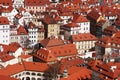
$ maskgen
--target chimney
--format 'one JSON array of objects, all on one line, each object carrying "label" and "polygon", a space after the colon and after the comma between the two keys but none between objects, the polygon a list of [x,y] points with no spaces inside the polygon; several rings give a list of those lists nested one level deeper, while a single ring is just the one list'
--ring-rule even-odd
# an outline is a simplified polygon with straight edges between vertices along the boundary
[{"label": "chimney", "polygon": [[66,78],[68,77],[68,73],[67,69],[64,69],[63,73],[63,77]]},{"label": "chimney", "polygon": [[21,64],[22,64],[22,58],[20,57],[18,57],[18,63]]},{"label": "chimney", "polygon": [[3,46],[0,46],[0,52],[3,52],[4,51]]},{"label": "chimney", "polygon": [[111,68],[110,68],[112,71],[113,73],[115,68],[116,70],[117,66],[111,66]]}]

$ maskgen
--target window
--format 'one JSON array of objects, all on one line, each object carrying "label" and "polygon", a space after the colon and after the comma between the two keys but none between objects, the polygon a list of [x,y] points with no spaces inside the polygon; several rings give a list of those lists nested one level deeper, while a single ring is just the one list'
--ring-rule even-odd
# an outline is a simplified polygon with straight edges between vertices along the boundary
[{"label": "window", "polygon": [[26,80],[30,80],[30,78],[28,77],[26,77]]},{"label": "window", "polygon": [[41,80],[39,77],[37,80]]},{"label": "window", "polygon": [[28,75],[30,75],[30,73],[28,72],[25,73]]},{"label": "window", "polygon": [[37,75],[34,73],[32,73],[32,75]]},{"label": "window", "polygon": [[24,80],[24,77],[21,79]]},{"label": "window", "polygon": [[30,79],[33,80],[37,80],[34,78]]},{"label": "window", "polygon": [[41,76],[41,73],[38,73],[37,76]]}]

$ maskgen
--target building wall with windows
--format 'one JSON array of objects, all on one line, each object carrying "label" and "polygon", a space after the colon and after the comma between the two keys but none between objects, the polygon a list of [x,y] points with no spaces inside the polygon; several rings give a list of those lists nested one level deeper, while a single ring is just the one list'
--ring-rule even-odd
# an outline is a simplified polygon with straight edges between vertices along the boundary
[{"label": "building wall with windows", "polygon": [[20,72],[11,76],[12,77],[19,79],[20,77],[20,80],[45,80],[44,77],[44,73],[43,72],[31,71],[24,71]]},{"label": "building wall with windows", "polygon": [[76,23],[79,25],[80,29],[80,33],[90,33],[90,22],[79,22],[81,23]]},{"label": "building wall with windows", "polygon": [[1,32],[0,39],[0,43],[3,44],[9,44],[10,42],[10,25],[8,24],[2,24],[4,25],[0,25],[0,34]]},{"label": "building wall with windows", "polygon": [[37,43],[38,41],[38,28],[29,28],[28,31],[29,39],[31,42],[32,43]]},{"label": "building wall with windows", "polygon": [[48,28],[47,26],[48,30],[47,28],[48,32],[46,33],[47,35],[47,37],[54,36],[58,36],[60,31],[60,27],[59,24],[48,24]]}]

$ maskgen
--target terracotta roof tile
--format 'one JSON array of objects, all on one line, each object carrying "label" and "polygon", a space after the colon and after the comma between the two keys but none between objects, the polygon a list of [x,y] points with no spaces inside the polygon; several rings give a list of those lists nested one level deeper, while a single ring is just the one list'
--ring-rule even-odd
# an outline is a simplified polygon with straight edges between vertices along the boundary
[{"label": "terracotta roof tile", "polygon": [[48,65],[44,63],[32,62],[24,62],[26,61],[19,63],[11,65],[8,65],[7,67],[0,69],[0,74],[3,75],[9,75],[10,76],[23,71],[31,71],[44,72],[48,67]]},{"label": "terracotta roof tile", "polygon": [[72,39],[74,42],[79,41],[86,41],[97,40],[97,38],[93,35],[89,33],[82,33],[84,34],[72,35]]},{"label": "terracotta roof tile", "polygon": [[77,54],[77,50],[75,45],[73,44],[67,44],[65,45],[57,46],[46,48],[41,49],[37,51],[38,52],[34,54],[34,56],[46,62],[56,61],[58,57],[68,56],[75,55]]},{"label": "terracotta roof tile", "polygon": [[64,45],[52,47],[47,48],[49,51],[50,49],[50,52],[54,54],[54,56],[58,57],[67,56],[76,55],[78,53],[75,45],[73,44],[67,44],[65,45]]},{"label": "terracotta roof tile", "polygon": [[74,15],[73,20],[73,22],[78,23],[85,22],[89,22],[89,20],[85,17],[81,15]]},{"label": "terracotta roof tile", "polygon": [[7,17],[0,17],[0,25],[4,25],[9,24],[9,21]]},{"label": "terracotta roof tile", "polygon": [[23,26],[19,26],[19,28],[17,30],[17,34],[20,35],[28,35],[28,34],[24,27]]},{"label": "terracotta roof tile", "polygon": [[78,67],[74,66],[72,67],[68,69],[67,68],[69,76],[66,78],[62,78],[59,80],[76,80],[81,79],[79,80],[84,79],[91,79],[91,76],[90,76],[92,72],[86,68],[84,67]]},{"label": "terracotta roof tile", "polygon": [[100,16],[96,10],[92,10],[91,12],[86,15],[93,19],[97,21],[97,20],[99,17]]},{"label": "terracotta roof tile", "polygon": [[45,47],[49,47],[60,46],[65,44],[63,40],[59,38],[51,37],[45,39],[41,41],[40,40],[41,45],[43,45]]},{"label": "terracotta roof tile", "polygon": [[[0,58],[2,62],[5,62],[11,60],[15,58],[14,56],[10,56],[9,54],[3,52],[1,53],[0,54]],[[2,55],[2,53],[3,53],[3,54]]]},{"label": "terracotta roof tile", "polygon": [[70,28],[74,27],[78,27],[80,26],[76,23],[72,22],[73,23],[69,23],[63,26],[67,27],[71,27]]},{"label": "terracotta roof tile", "polygon": [[2,7],[0,10],[2,11],[0,12],[6,13],[10,13],[14,8],[12,6],[8,6],[10,7],[4,8]]},{"label": "terracotta roof tile", "polygon": [[4,5],[5,6],[11,6],[12,4],[12,0],[0,0],[0,4]]},{"label": "terracotta roof tile", "polygon": [[39,6],[42,5],[40,6],[51,3],[48,1],[50,0],[25,0],[25,6]]},{"label": "terracotta roof tile", "polygon": [[19,80],[21,79],[17,79],[4,75],[0,75],[0,80]]}]

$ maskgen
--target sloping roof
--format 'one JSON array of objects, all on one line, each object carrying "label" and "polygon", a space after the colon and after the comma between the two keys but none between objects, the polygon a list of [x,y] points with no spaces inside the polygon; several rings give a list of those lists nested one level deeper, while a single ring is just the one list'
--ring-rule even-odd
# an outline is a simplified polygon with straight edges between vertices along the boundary
[{"label": "sloping roof", "polygon": [[50,49],[50,52],[54,54],[54,56],[58,57],[67,56],[76,55],[78,53],[75,45],[73,44],[66,44],[64,45],[52,47],[47,48],[49,51]]},{"label": "sloping roof", "polygon": [[105,47],[110,47],[112,46],[107,44],[112,42],[112,39],[110,37],[106,36],[102,38],[101,37],[97,43],[96,41],[96,45],[101,46],[107,48]]},{"label": "sloping roof", "polygon": [[116,27],[112,26],[108,26],[108,27],[104,29],[103,34],[109,35],[113,35],[114,33],[118,32],[118,29]]},{"label": "sloping roof", "polygon": [[51,3],[48,1],[50,0],[25,0],[25,6],[40,6]]},{"label": "sloping roof", "polygon": [[49,15],[45,15],[44,19],[43,20],[44,23],[47,24],[57,24],[57,23],[54,18]]},{"label": "sloping roof", "polygon": [[81,15],[74,15],[73,18],[73,22],[77,23],[88,22],[90,21],[85,17]]},{"label": "sloping roof", "polygon": [[19,63],[11,65],[8,65],[7,67],[0,69],[0,75],[6,75],[10,76],[15,74],[26,70],[26,71],[30,71],[43,72],[48,68],[48,65],[44,63],[34,62],[24,62],[26,61]]},{"label": "sloping roof", "polygon": [[97,40],[97,38],[93,35],[89,33],[81,33],[83,34],[73,35],[72,34],[72,38],[73,42],[82,41],[88,41]]},{"label": "sloping roof", "polygon": [[91,79],[91,77],[92,71],[84,67],[78,67],[74,66],[72,67],[67,69],[68,73],[69,74],[67,78],[62,78],[59,80],[78,80],[81,79],[79,80],[84,79]]},{"label": "sloping roof", "polygon": [[0,0],[0,4],[4,5],[5,6],[11,6],[12,4],[12,0]]},{"label": "sloping roof", "polygon": [[23,26],[19,26],[19,28],[17,30],[17,34],[20,35],[28,35],[28,34],[24,27]]},{"label": "sloping roof", "polygon": [[71,28],[74,27],[78,27],[80,26],[76,23],[72,22],[73,23],[69,23],[63,26]]},{"label": "sloping roof", "polygon": [[10,6],[6,8],[2,7],[0,10],[1,12],[6,13],[10,13],[14,8],[11,6]]},{"label": "sloping roof", "polygon": [[9,23],[9,21],[7,17],[0,17],[0,25],[8,25]]},{"label": "sloping roof", "polygon": [[34,56],[43,61],[48,62],[56,61],[58,57],[68,56],[75,55],[78,53],[75,45],[73,44],[65,44],[67,45],[56,46],[47,48],[43,48],[39,50],[38,51],[38,52],[34,54]]},{"label": "sloping roof", "polygon": [[0,75],[0,80],[19,80],[21,79],[17,79],[4,75]]},{"label": "sloping roof", "polygon": [[53,37],[50,37],[45,39],[41,41],[40,40],[41,45],[43,45],[45,47],[51,47],[64,45],[64,41],[62,39]]},{"label": "sloping roof", "polygon": [[88,16],[97,21],[97,20],[99,17],[100,16],[96,10],[92,10],[91,12],[86,15]]},{"label": "sloping roof", "polygon": [[0,52],[0,58],[2,62],[5,62],[11,60],[15,58],[14,56],[11,56],[5,52]]},{"label": "sloping roof", "polygon": [[57,60],[55,56],[54,57],[54,53],[53,55],[50,51],[43,48],[43,49],[38,50],[37,53],[38,54],[33,54],[33,55],[43,61],[48,62],[53,62]]}]

